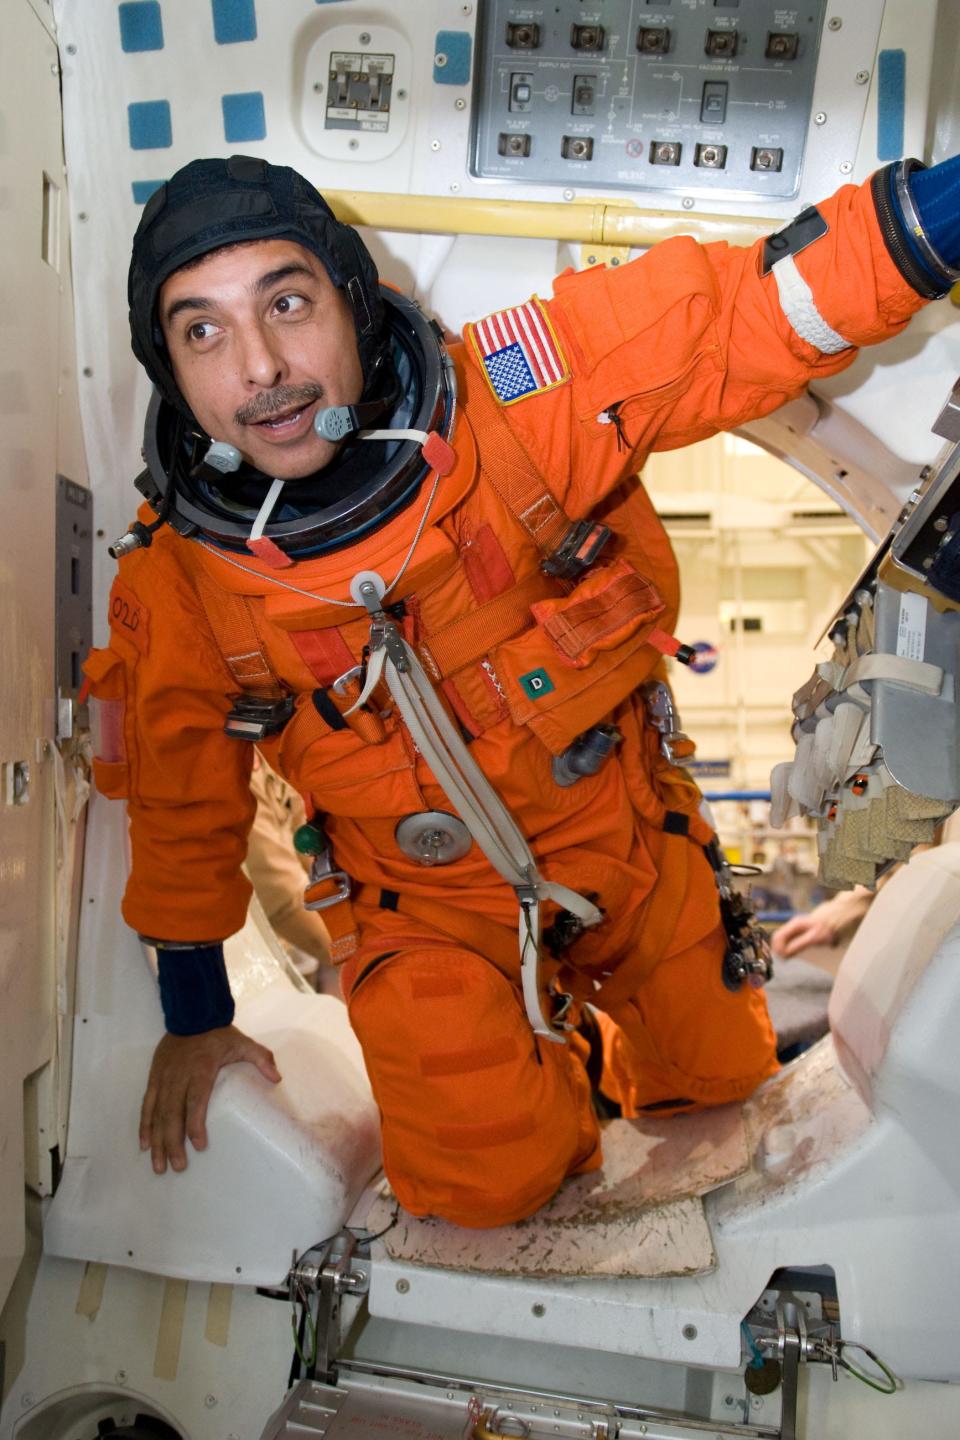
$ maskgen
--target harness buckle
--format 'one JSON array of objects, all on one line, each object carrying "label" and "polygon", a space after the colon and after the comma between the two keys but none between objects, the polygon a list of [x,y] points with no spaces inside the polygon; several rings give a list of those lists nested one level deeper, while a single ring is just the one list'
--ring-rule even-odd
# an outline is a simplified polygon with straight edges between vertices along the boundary
[{"label": "harness buckle", "polygon": [[356,680],[362,684],[366,666],[359,664],[351,667],[333,681],[329,688],[343,698],[349,685]]},{"label": "harness buckle", "polygon": [[[328,844],[323,850],[314,855],[309,874],[309,883],[305,892],[304,908],[311,911],[322,911],[349,898],[351,893],[351,879],[341,870],[334,868],[330,849]],[[312,890],[323,882],[330,882],[335,888],[331,894],[308,900]]]},{"label": "harness buckle", "polygon": [[294,713],[294,700],[291,694],[273,698],[243,693],[235,699],[233,705],[224,722],[224,733],[232,738],[255,743],[281,732]]},{"label": "harness buckle", "polygon": [[603,524],[586,519],[572,523],[554,551],[542,560],[541,569],[545,574],[568,580],[577,579],[595,563],[611,536],[611,529]]}]

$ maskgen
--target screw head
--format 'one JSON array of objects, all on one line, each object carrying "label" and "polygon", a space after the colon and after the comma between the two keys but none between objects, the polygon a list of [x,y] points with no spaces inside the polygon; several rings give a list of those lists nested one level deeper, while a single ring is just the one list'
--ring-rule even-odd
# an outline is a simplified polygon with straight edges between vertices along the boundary
[{"label": "screw head", "polygon": [[216,1407],[218,1403],[217,1397],[211,1393],[206,1395],[204,1399],[204,1404],[207,1409],[212,1409]]},{"label": "screw head", "polygon": [[126,1370],[120,1368],[115,1375],[115,1383],[121,1385],[125,1384],[128,1378]]},{"label": "screw head", "polygon": [[82,373],[84,377],[89,378],[93,377],[93,370],[91,366],[83,367]]},{"label": "screw head", "polygon": [[449,187],[450,191],[455,194],[459,192],[461,187],[459,182],[452,182]]},{"label": "screw head", "polygon": [[531,1313],[538,1318],[542,1318],[546,1312],[546,1307],[542,1303],[538,1302],[531,1306]]},{"label": "screw head", "polygon": [[693,1341],[697,1338],[698,1332],[697,1327],[692,1324],[687,1324],[682,1329],[682,1334],[683,1338],[689,1341]]},{"label": "screw head", "polygon": [[34,1399],[31,1392],[24,1392],[21,1396],[21,1406],[24,1410],[33,1407]]},{"label": "screw head", "polygon": [[692,197],[684,197],[682,201],[682,207],[687,210],[694,208],[695,202]]},{"label": "screw head", "polygon": [[839,169],[840,173],[846,175],[852,174],[853,166],[851,161],[845,161],[840,164]]},{"label": "screw head", "polygon": [[362,32],[359,36],[359,41],[360,45],[364,46],[369,44],[371,40],[371,36],[369,32]]},{"label": "screw head", "polygon": [[940,516],[934,521],[933,528],[937,531],[942,533],[946,531],[948,527],[948,517]]},{"label": "screw head", "polygon": [[827,120],[827,114],[821,111],[816,113],[814,117],[814,123],[819,126],[821,126],[825,124]]},{"label": "screw head", "polygon": [[435,138],[431,143],[430,147],[432,151],[436,152],[441,149],[441,142]]},{"label": "screw head", "polygon": [[355,138],[351,138],[348,143],[348,147],[353,150],[359,149],[359,140]]},{"label": "screw head", "polygon": [[74,56],[77,52],[77,46],[71,43],[66,45],[65,49],[67,54]]},{"label": "screw head", "polygon": [[434,67],[440,69],[444,68],[448,62],[447,54],[440,52],[434,55]]},{"label": "screw head", "polygon": [[570,189],[565,189],[562,193],[562,198],[568,202],[572,201],[575,197],[575,192]]},{"label": "screw head", "polygon": [[396,1281],[395,1290],[400,1294],[405,1294],[409,1292],[410,1288],[410,1283],[407,1279],[401,1278]]},{"label": "screw head", "polygon": [[832,16],[828,22],[828,28],[832,31],[837,31],[841,29],[843,24],[842,18],[838,16]]},{"label": "screw head", "polygon": [[861,86],[867,84],[870,78],[870,72],[867,70],[861,70],[856,73],[855,79],[857,84]]},{"label": "screw head", "polygon": [[320,94],[323,92],[324,87],[322,82],[318,81],[313,84],[313,89],[315,93]]},{"label": "screw head", "polygon": [[466,100],[462,97],[458,97],[455,102],[455,108],[461,112],[466,106]]}]

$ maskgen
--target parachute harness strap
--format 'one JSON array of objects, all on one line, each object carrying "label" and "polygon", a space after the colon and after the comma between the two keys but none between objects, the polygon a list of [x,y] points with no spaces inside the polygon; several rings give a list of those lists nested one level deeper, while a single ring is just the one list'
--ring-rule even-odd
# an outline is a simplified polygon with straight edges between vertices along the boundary
[{"label": "parachute harness strap", "polygon": [[402,714],[412,739],[486,858],[515,891],[520,909],[518,933],[521,962],[521,986],[527,1017],[535,1033],[562,1043],[566,1029],[561,1014],[547,1015],[539,972],[540,948],[540,904],[549,899],[575,915],[586,928],[598,923],[603,916],[597,907],[569,887],[543,879],[530,846],[511,814],[476,763],[447,714],[417,656],[381,605],[386,590],[379,576],[364,571],[354,579],[350,592],[367,608],[371,620],[369,660],[365,685],[352,710],[364,704],[383,680]]}]

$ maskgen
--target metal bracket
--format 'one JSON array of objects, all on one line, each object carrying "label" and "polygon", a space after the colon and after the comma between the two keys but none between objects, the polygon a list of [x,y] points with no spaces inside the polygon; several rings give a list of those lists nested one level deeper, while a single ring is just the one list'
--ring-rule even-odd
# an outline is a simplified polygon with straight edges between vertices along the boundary
[{"label": "metal bracket", "polygon": [[642,693],[649,722],[661,735],[660,749],[664,758],[671,764],[680,764],[694,752],[694,747],[688,736],[680,729],[680,719],[670,687],[664,681],[651,681],[642,686]]},{"label": "metal bracket", "polygon": [[308,1250],[299,1260],[295,1259],[288,1277],[288,1294],[292,1304],[302,1303],[311,1307],[316,1339],[316,1350],[307,1371],[308,1378],[336,1383],[336,1361],[341,1342],[340,1319],[341,1300],[346,1295],[362,1296],[369,1290],[369,1244],[349,1230],[343,1230],[320,1250]]}]

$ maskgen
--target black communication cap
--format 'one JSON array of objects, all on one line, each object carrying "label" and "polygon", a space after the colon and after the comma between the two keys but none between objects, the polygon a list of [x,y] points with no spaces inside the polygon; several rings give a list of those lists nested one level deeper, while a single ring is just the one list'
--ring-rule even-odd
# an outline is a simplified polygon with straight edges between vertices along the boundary
[{"label": "black communication cap", "polygon": [[272,238],[290,239],[317,256],[335,285],[344,290],[352,307],[364,380],[370,383],[385,347],[384,314],[376,265],[356,231],[337,219],[318,191],[302,176],[290,167],[272,165],[258,157],[234,156],[228,159],[197,159],[179,170],[152,195],[145,207],[134,238],[128,281],[129,315],[133,352],[163,397],[193,420],[174,379],[156,312],[157,297],[164,281],[183,265],[227,244]]}]

